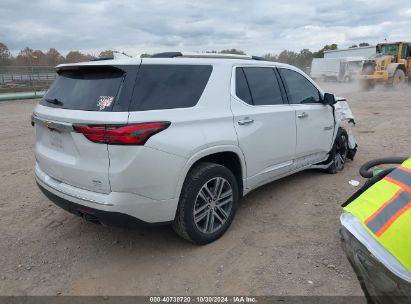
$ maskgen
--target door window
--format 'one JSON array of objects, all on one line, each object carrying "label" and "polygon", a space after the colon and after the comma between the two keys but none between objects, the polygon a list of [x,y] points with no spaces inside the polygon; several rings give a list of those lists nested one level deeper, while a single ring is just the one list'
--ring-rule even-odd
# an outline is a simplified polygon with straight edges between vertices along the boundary
[{"label": "door window", "polygon": [[252,105],[253,104],[249,87],[242,68],[237,68],[236,71],[236,95],[242,100],[248,104]]},{"label": "door window", "polygon": [[402,54],[401,58],[404,59],[406,59],[408,54],[408,46],[407,44],[403,44]]},{"label": "door window", "polygon": [[[267,67],[245,67],[236,69],[236,77],[237,81],[236,88],[237,96],[246,102],[255,105],[272,105],[283,104],[283,101],[279,84],[273,68]],[[240,75],[242,71],[244,75]]]},{"label": "door window", "polygon": [[321,97],[319,92],[317,88],[305,77],[299,73],[295,71],[287,69],[279,69],[281,75],[284,81],[287,88],[287,92],[290,103],[294,104],[315,103],[321,103]]}]

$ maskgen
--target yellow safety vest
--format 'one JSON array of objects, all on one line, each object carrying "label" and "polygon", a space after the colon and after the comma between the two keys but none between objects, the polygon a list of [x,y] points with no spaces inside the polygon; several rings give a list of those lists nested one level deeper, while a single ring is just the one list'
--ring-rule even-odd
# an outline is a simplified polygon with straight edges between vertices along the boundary
[{"label": "yellow safety vest", "polygon": [[343,208],[344,210],[352,214],[379,243],[405,267],[411,273],[411,157],[392,172],[369,188],[356,199]]}]

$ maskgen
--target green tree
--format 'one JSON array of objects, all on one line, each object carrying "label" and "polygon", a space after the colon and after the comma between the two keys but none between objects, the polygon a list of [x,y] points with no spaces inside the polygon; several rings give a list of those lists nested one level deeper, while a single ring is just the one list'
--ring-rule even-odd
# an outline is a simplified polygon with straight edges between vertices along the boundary
[{"label": "green tree", "polygon": [[324,56],[324,52],[327,51],[332,50],[336,50],[338,49],[338,45],[336,44],[332,44],[330,45],[326,45],[321,49],[313,54],[314,58],[323,58]]},{"label": "green tree", "polygon": [[4,43],[0,42],[0,66],[9,65],[13,59],[11,54],[8,48]]},{"label": "green tree", "polygon": [[45,55],[46,59],[46,65],[50,65],[55,66],[59,64],[64,62],[64,57],[54,48],[50,48]]},{"label": "green tree", "polygon": [[36,50],[32,52],[32,59],[31,64],[34,65],[47,65],[46,60],[46,55],[40,50]]},{"label": "green tree", "polygon": [[272,53],[268,53],[264,55],[263,54],[263,58],[268,61],[274,61],[274,62],[278,61],[278,56]]},{"label": "green tree", "polygon": [[74,63],[88,61],[89,61],[96,58],[95,57],[89,54],[84,54],[78,51],[71,51],[66,55],[65,60],[68,63]]},{"label": "green tree", "polygon": [[112,58],[114,57],[113,52],[112,50],[104,50],[106,51],[102,51],[99,55],[98,57],[101,58]]},{"label": "green tree", "polygon": [[370,46],[370,44],[365,42],[363,42],[359,44],[359,47],[363,47]]},{"label": "green tree", "polygon": [[313,57],[313,53],[308,49],[303,49],[298,53],[297,53],[293,51],[285,50],[283,51],[277,56],[270,54],[264,56],[266,59],[280,62],[285,63],[299,67],[299,68],[304,70],[311,65],[311,62]]},{"label": "green tree", "polygon": [[295,65],[301,69],[304,70],[309,66],[310,68],[313,57],[313,53],[308,49],[302,49],[298,55],[296,64]]},{"label": "green tree", "polygon": [[33,51],[31,48],[27,47],[23,49],[21,49],[14,62],[17,65],[26,66],[30,66],[32,65],[33,57],[32,59]]},{"label": "green tree", "polygon": [[241,51],[243,50],[239,50],[234,48],[232,49],[225,49],[220,51],[219,53],[226,54],[230,54],[245,55],[245,52]]},{"label": "green tree", "polygon": [[294,65],[296,65],[298,60],[298,53],[294,52],[295,51],[284,50],[279,54],[277,59],[278,59],[279,62]]}]

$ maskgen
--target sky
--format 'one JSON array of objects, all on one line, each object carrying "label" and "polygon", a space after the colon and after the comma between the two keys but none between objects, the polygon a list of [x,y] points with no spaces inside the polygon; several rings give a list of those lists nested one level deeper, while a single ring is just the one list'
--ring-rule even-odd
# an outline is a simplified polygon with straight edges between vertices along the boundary
[{"label": "sky", "polygon": [[28,1],[0,0],[0,41],[6,44],[13,54],[27,46],[45,51],[52,47],[64,54],[73,49],[97,55],[102,51],[107,49],[121,51],[134,55],[167,51],[206,51],[236,48],[253,55],[276,54],[285,49],[297,51],[306,48],[315,51],[327,44],[336,43],[342,48],[363,42],[373,44],[384,41],[411,40],[411,0],[290,0],[286,1],[254,0],[186,0],[141,0],[84,1],[78,0],[34,0]]}]

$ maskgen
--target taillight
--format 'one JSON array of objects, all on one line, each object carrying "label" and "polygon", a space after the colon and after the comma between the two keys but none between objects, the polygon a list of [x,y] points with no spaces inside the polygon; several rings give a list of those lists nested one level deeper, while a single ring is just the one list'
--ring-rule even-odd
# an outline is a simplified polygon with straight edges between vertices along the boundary
[{"label": "taillight", "polygon": [[93,142],[98,143],[118,145],[144,145],[149,138],[153,135],[160,132],[165,129],[170,125],[170,122],[149,122],[151,123],[146,123],[127,125],[83,125],[77,124],[73,125],[73,128],[76,132],[81,133],[88,139]]}]

